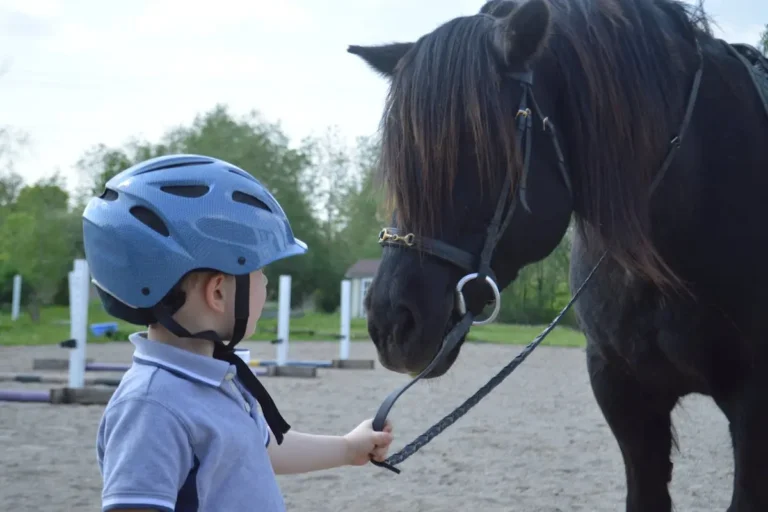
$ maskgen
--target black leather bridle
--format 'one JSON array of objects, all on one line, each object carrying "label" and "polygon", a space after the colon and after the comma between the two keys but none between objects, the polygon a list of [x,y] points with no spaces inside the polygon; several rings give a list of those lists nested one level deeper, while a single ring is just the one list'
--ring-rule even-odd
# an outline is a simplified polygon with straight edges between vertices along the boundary
[{"label": "black leather bridle", "polygon": [[[445,242],[412,233],[403,234],[395,227],[384,228],[379,234],[379,243],[383,246],[407,248],[426,253],[451,263],[468,272],[456,285],[456,303],[462,318],[449,332],[444,339],[440,349],[427,367],[407,384],[391,393],[380,406],[373,420],[373,429],[379,431],[383,429],[388,415],[398,398],[414,384],[434,369],[458,344],[473,325],[491,323],[497,316],[500,309],[500,292],[490,264],[494,250],[509,225],[519,202],[528,213],[532,213],[527,198],[527,181],[530,168],[533,126],[532,115],[539,115],[543,128],[550,136],[557,160],[560,174],[573,201],[573,188],[559,140],[552,121],[542,113],[533,91],[533,72],[529,70],[524,72],[508,73],[509,77],[518,82],[522,88],[522,98],[516,117],[517,122],[516,141],[518,149],[524,148],[521,180],[507,210],[506,216],[504,212],[512,189],[511,174],[507,173],[492,220],[487,229],[483,248],[480,254],[476,255]],[[478,393],[400,452],[383,462],[372,460],[372,464],[400,473],[394,464],[405,459],[463,414],[469,407],[456,416],[457,411],[473,400],[472,406],[506,377],[543,339],[553,328],[567,310],[571,306],[607,255],[604,253],[569,303],[547,329],[528,346],[522,354],[495,376]],[[671,139],[669,149],[657,175],[651,185],[649,194],[653,194],[669,168],[687,130],[698,96],[704,65],[702,50],[697,40],[695,44],[699,60],[699,65],[693,80],[685,113],[678,133]],[[494,309],[490,316],[477,322],[473,313],[467,310],[462,288],[471,280],[485,281],[490,287],[494,296]],[[528,105],[529,98],[534,108],[533,112]]]}]

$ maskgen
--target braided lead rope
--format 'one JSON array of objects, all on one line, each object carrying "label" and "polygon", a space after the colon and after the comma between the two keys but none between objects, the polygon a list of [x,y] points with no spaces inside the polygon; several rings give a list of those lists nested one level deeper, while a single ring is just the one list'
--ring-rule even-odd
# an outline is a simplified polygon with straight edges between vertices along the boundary
[{"label": "braided lead rope", "polygon": [[383,464],[391,467],[398,474],[400,472],[393,467],[401,463],[411,456],[463,416],[476,405],[517,368],[534,350],[556,326],[577,299],[607,255],[605,252],[595,266],[564,308],[542,332],[517,355],[514,359],[468,399],[454,410],[398,452],[389,457]]}]

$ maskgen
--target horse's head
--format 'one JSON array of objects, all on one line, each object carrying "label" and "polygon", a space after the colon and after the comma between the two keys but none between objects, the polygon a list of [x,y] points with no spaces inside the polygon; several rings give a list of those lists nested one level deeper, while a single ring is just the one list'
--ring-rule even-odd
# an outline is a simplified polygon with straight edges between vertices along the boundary
[{"label": "horse's head", "polygon": [[[414,42],[369,47],[351,46],[349,51],[363,58],[373,69],[390,79],[390,88],[382,124],[381,174],[393,211],[394,230],[385,231],[380,239],[384,246],[381,265],[365,299],[369,331],[383,365],[393,371],[417,373],[424,369],[438,352],[444,336],[460,317],[455,288],[462,277],[477,270],[488,229],[500,202],[503,208],[502,222],[512,206],[515,210],[501,230],[490,264],[500,290],[512,282],[523,265],[542,259],[555,248],[567,229],[572,209],[570,183],[551,132],[556,120],[557,81],[552,78],[554,67],[543,62],[541,52],[549,33],[550,11],[545,0],[530,0],[521,4],[497,1],[487,3],[478,15],[454,19]],[[469,280],[462,289],[466,309],[482,317],[483,309],[494,298],[492,287],[480,280]],[[427,376],[435,377],[446,373],[458,355],[460,344]],[[535,75],[535,88],[527,86]]]}]

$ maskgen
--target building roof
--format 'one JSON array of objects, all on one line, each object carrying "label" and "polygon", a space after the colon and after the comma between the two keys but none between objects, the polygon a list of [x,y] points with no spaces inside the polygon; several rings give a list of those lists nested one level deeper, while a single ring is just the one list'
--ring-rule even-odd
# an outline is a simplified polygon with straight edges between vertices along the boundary
[{"label": "building roof", "polygon": [[377,271],[381,260],[379,259],[361,259],[348,268],[345,274],[345,278],[360,278],[373,277]]}]

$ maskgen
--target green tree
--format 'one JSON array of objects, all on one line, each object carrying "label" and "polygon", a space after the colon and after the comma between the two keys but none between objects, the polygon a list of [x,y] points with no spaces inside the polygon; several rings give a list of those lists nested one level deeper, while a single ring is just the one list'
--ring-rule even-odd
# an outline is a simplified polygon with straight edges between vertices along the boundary
[{"label": "green tree", "polygon": [[[26,137],[24,133],[8,127],[0,127],[0,237],[2,234],[4,225],[12,206],[24,184],[23,178],[14,169],[14,163],[19,154],[26,144]],[[0,304],[10,303],[12,295],[12,278],[18,272],[13,266],[10,251],[12,244],[0,242]],[[23,287],[24,293],[28,290]]]},{"label": "green tree", "polygon": [[758,43],[758,49],[768,58],[768,24],[766,24],[765,28],[761,35],[760,40]]},{"label": "green tree", "polygon": [[307,170],[303,184],[303,192],[310,200],[313,213],[319,224],[324,239],[323,254],[320,261],[327,261],[325,268],[316,270],[321,273],[315,297],[315,303],[319,309],[329,312],[338,310],[340,299],[340,282],[347,268],[357,259],[358,251],[357,241],[349,236],[348,229],[356,223],[360,222],[360,212],[352,208],[360,189],[361,177],[364,172],[356,158],[356,151],[347,145],[337,128],[329,128],[321,137],[305,140],[302,151],[309,156],[311,163]]},{"label": "green tree", "polygon": [[[549,323],[571,298],[568,280],[572,228],[566,235],[554,251],[545,259],[527,266],[521,270],[515,282],[502,292],[502,306],[499,317],[500,321],[506,323],[534,324]],[[575,321],[573,315],[566,315],[562,323],[566,325],[574,325]]]},{"label": "green tree", "polygon": [[125,150],[110,148],[102,144],[98,144],[87,151],[78,161],[77,166],[81,171],[85,173],[86,181],[86,196],[92,196],[99,195],[103,190],[107,181],[120,172],[126,169],[132,165],[133,159]]},{"label": "green tree", "polygon": [[311,164],[307,171],[304,181],[303,192],[312,199],[311,204],[314,216],[318,219],[327,238],[336,238],[350,219],[346,208],[350,195],[354,191],[357,171],[354,167],[352,151],[346,146],[340,133],[337,128],[329,128],[320,138],[304,140],[302,151],[310,157]]},{"label": "green tree", "polygon": [[383,190],[376,182],[375,174],[378,158],[378,142],[372,138],[361,137],[358,141],[356,152],[357,168],[359,169],[358,178],[348,195],[345,205],[345,209],[347,213],[347,222],[341,234],[347,245],[346,249],[352,263],[359,259],[380,257],[381,249],[377,241],[378,232],[389,222],[384,215],[381,206],[384,200]]},{"label": "green tree", "polygon": [[23,178],[17,173],[11,171],[0,173],[0,209],[11,205],[15,200],[23,186]]},{"label": "green tree", "polygon": [[107,182],[114,176],[136,163],[154,157],[171,153],[163,144],[154,145],[146,141],[133,138],[121,148],[111,148],[103,144],[97,144],[86,151],[77,163],[84,185],[81,186],[77,198],[78,207],[82,210],[90,198],[101,194]]},{"label": "green tree", "polygon": [[55,174],[30,186],[23,187],[14,202],[8,206],[8,211],[0,228],[0,254],[4,255],[6,268],[21,274],[28,292],[28,309],[33,321],[39,321],[41,307],[51,303],[66,283],[67,272],[77,251],[77,243],[80,238],[80,230],[75,215],[69,208],[69,197],[60,176]]}]

